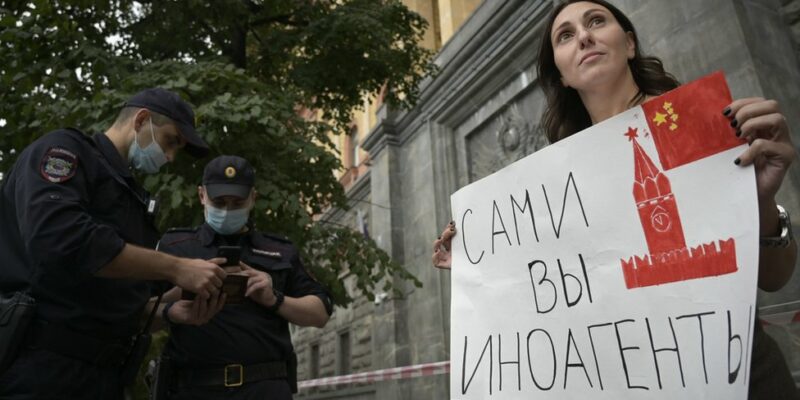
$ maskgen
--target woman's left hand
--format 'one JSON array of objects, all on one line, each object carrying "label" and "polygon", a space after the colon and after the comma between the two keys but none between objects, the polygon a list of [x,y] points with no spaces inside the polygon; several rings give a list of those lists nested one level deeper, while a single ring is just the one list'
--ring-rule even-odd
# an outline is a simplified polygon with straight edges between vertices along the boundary
[{"label": "woman's left hand", "polygon": [[738,165],[745,166],[753,164],[755,168],[759,203],[763,207],[765,203],[774,204],[774,198],[791,164],[796,156],[796,151],[791,139],[786,119],[780,111],[778,103],[774,100],[768,100],[761,98],[756,97],[736,100],[722,112],[731,120],[731,125],[738,136],[748,141],[750,147],[735,161]]}]

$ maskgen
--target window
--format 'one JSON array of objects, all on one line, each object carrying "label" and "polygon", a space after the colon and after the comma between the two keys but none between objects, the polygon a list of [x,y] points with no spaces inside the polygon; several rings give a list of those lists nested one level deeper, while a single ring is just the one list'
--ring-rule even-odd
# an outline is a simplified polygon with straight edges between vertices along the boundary
[{"label": "window", "polygon": [[349,140],[348,141],[349,146],[348,149],[350,163],[350,167],[356,167],[360,164],[359,155],[359,145],[358,132],[357,128],[353,127],[350,132],[348,136]]},{"label": "window", "polygon": [[350,331],[344,331],[339,334],[338,340],[337,363],[337,374],[342,375],[351,374],[351,348]]},{"label": "window", "polygon": [[310,356],[310,378],[315,379],[320,377],[319,368],[320,362],[320,357],[319,344],[312,344],[310,350],[311,355]]}]

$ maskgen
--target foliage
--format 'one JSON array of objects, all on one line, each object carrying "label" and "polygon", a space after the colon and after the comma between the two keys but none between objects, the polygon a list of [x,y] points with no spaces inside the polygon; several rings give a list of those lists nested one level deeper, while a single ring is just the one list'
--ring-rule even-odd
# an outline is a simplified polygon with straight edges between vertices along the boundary
[{"label": "foliage", "polygon": [[353,277],[356,288],[372,302],[375,298],[373,289],[375,282],[382,282],[381,290],[387,294],[391,292],[396,297],[403,297],[401,289],[393,284],[393,277],[413,282],[418,287],[422,286],[420,282],[406,270],[392,261],[386,253],[380,250],[372,239],[363,237],[361,233],[345,228],[332,228],[322,229],[317,225],[310,230],[310,239],[308,243],[309,257],[319,261],[308,266],[310,271],[317,279],[326,282],[331,282],[328,287],[335,298],[343,298],[348,303],[353,301],[345,287],[345,282],[348,278]]},{"label": "foliage", "polygon": [[[339,306],[347,305],[353,298],[341,287],[343,273],[357,276],[359,293],[371,296],[377,285],[392,284],[391,274],[420,283],[370,242],[351,231],[314,224],[312,216],[332,207],[346,207],[346,197],[331,172],[341,167],[327,133],[340,132],[348,125],[351,111],[361,106],[363,95],[384,95],[387,101],[404,107],[415,103],[418,83],[435,68],[428,62],[431,53],[417,45],[427,25],[423,18],[405,8],[399,0],[221,0],[143,1],[121,0],[91,1],[0,1],[0,110],[0,171],[8,171],[19,151],[47,131],[69,125],[91,132],[107,130],[126,98],[145,87],[160,86],[173,90],[195,106],[200,132],[211,146],[213,155],[236,154],[245,157],[256,167],[258,197],[254,217],[257,228],[286,235],[303,248],[306,260],[323,283],[330,287]],[[196,191],[205,161],[182,156],[155,176],[140,177],[145,187],[161,199],[160,227],[196,225],[203,221]],[[301,110],[320,110],[322,122],[301,117]]]}]

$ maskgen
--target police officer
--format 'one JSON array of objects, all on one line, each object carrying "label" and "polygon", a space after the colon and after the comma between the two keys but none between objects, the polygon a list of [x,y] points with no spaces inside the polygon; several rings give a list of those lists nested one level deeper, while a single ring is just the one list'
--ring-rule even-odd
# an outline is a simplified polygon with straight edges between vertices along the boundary
[{"label": "police officer", "polygon": [[160,240],[160,250],[182,257],[211,258],[217,256],[219,246],[239,246],[241,263],[229,271],[247,276],[244,300],[239,304],[226,303],[223,309],[206,324],[198,327],[175,323],[179,309],[188,307],[181,301],[166,304],[162,316],[171,326],[171,335],[163,353],[172,360],[175,371],[170,399],[291,399],[296,385],[296,364],[288,324],[322,327],[326,324],[332,311],[331,302],[324,288],[307,274],[294,245],[285,238],[255,231],[247,219],[256,199],[254,170],[245,159],[234,156],[220,156],[209,162],[204,171],[202,185],[198,189],[199,198],[205,209],[205,224],[193,229],[173,229]]},{"label": "police officer", "polygon": [[113,125],[105,132],[90,137],[76,129],[61,129],[48,133],[24,149],[0,188],[0,294],[26,290],[35,298],[37,305],[34,321],[28,328],[25,341],[9,368],[0,374],[0,399],[120,399],[123,395],[120,374],[131,350],[131,338],[139,329],[140,315],[151,294],[151,286],[146,280],[164,280],[198,293],[204,300],[217,295],[226,273],[220,266],[204,260],[180,258],[152,250],[159,236],[153,223],[155,204],[133,178],[129,167],[154,174],[182,148],[195,157],[206,155],[209,149],[195,131],[193,110],[174,93],[157,88],[141,91],[128,100]]}]

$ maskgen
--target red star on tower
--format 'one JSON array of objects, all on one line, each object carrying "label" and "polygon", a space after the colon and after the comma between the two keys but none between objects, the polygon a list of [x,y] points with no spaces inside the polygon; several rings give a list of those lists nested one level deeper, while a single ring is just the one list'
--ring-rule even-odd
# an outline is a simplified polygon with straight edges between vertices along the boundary
[{"label": "red star on tower", "polygon": [[635,139],[634,138],[638,137],[638,136],[637,132],[638,128],[629,127],[627,133],[623,135],[629,138],[628,139],[629,141],[633,141]]}]

